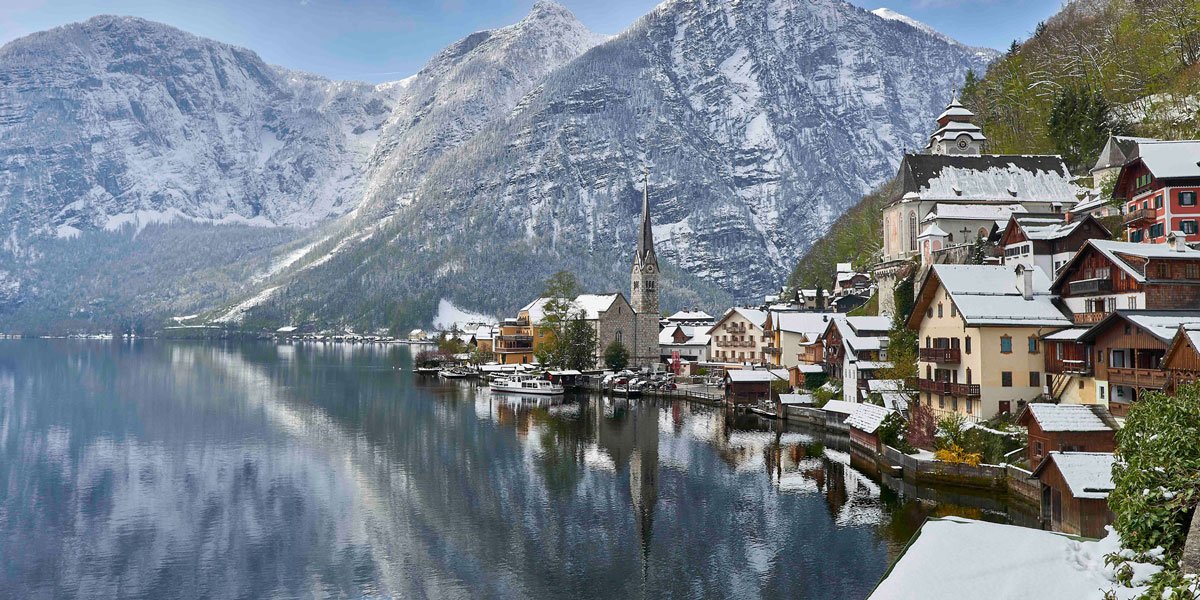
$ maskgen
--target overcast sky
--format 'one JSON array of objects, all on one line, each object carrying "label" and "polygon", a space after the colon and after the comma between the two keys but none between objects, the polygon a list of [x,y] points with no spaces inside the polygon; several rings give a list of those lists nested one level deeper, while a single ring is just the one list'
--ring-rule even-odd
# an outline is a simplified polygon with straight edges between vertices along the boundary
[{"label": "overcast sky", "polygon": [[[0,44],[33,32],[103,14],[131,15],[160,21],[203,36],[253,49],[269,62],[338,79],[352,79],[376,82],[398,79],[416,72],[436,51],[474,31],[511,24],[527,13],[535,0],[0,0]],[[1005,49],[1013,39],[1026,39],[1037,23],[1055,13],[1062,0],[898,0],[889,2],[851,0],[867,10],[885,6],[926,23],[967,44]],[[657,4],[659,0],[559,0],[596,32],[618,33]]]}]

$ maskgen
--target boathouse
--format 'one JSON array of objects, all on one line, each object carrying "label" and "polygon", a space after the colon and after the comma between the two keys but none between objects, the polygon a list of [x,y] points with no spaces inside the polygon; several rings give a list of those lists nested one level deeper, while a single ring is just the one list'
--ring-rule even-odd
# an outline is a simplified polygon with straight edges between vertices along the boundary
[{"label": "boathouse", "polygon": [[1050,452],[1113,452],[1116,447],[1115,435],[1118,425],[1106,407],[1098,405],[1072,405],[1041,403],[1031,403],[1024,408],[1018,418],[1018,424],[1028,429],[1027,461],[1030,468],[1038,466]]},{"label": "boathouse", "polygon": [[1114,516],[1108,505],[1108,495],[1114,487],[1111,472],[1115,458],[1112,453],[1098,452],[1054,452],[1049,453],[1032,474],[1041,484],[1041,515],[1043,524],[1053,531],[1093,538],[1104,537],[1106,526],[1114,523]]}]

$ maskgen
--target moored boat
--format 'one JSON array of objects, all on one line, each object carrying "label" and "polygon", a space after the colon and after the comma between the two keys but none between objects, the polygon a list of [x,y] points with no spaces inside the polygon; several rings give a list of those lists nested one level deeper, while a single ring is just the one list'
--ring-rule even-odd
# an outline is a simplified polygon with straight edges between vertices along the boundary
[{"label": "moored boat", "polygon": [[547,380],[527,375],[517,375],[492,381],[488,386],[492,391],[539,395],[562,395],[565,391],[564,387]]}]

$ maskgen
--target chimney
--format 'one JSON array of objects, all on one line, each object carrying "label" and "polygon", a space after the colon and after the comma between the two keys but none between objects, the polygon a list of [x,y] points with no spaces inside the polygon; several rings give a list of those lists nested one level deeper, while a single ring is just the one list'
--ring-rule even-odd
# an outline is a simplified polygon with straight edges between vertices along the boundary
[{"label": "chimney", "polygon": [[1033,296],[1033,282],[1032,284],[1033,274],[1032,269],[1023,264],[1019,264],[1016,269],[1017,281],[1017,287],[1024,300],[1032,300]]},{"label": "chimney", "polygon": [[1168,249],[1173,252],[1182,252],[1186,247],[1184,236],[1180,231],[1171,231],[1167,236],[1166,241]]}]

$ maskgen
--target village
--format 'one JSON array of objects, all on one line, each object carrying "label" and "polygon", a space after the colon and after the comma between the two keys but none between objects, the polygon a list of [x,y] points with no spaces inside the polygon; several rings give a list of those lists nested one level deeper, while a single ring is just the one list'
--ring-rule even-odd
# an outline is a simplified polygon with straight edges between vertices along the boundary
[{"label": "village", "polygon": [[[784,289],[755,306],[733,307],[716,317],[694,307],[662,314],[659,304],[659,267],[654,247],[649,178],[645,188],[628,298],[621,292],[537,298],[500,323],[464,323],[441,335],[463,359],[474,357],[484,371],[507,373],[549,369],[549,378],[626,395],[666,395],[718,402],[730,409],[847,432],[858,461],[912,481],[994,490],[1035,507],[1042,529],[1099,540],[1115,518],[1108,504],[1117,435],[1132,408],[1146,392],[1170,392],[1200,376],[1200,251],[1192,247],[1200,243],[1200,142],[1111,136],[1089,174],[1071,174],[1061,156],[985,155],[986,137],[969,110],[954,98],[939,117],[925,150],[903,155],[899,172],[902,190],[882,214],[881,249],[874,264],[838,263],[826,289]],[[588,323],[590,351],[572,364],[541,364],[568,319]],[[413,342],[432,341],[433,335],[417,329],[410,336]],[[901,596],[911,591],[885,581],[881,587]],[[937,553],[926,561],[951,559]]]}]

